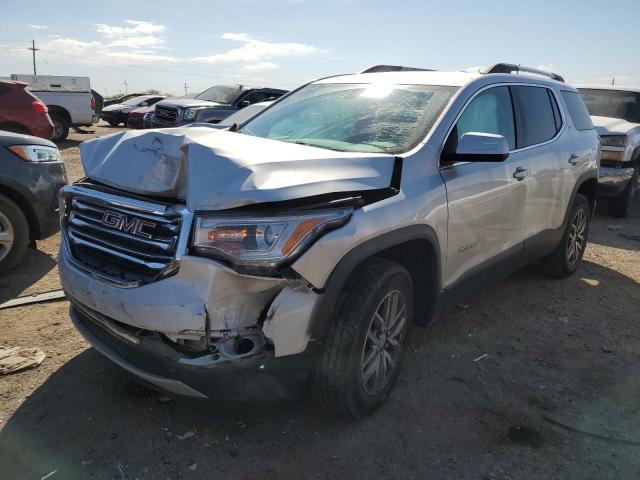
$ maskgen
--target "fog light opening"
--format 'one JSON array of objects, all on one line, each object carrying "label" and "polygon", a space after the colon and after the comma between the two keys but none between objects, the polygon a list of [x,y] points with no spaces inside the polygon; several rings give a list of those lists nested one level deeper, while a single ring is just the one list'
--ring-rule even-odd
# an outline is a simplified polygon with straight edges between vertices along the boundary
[{"label": "fog light opening", "polygon": [[236,341],[235,347],[235,351],[238,355],[242,355],[250,353],[254,350],[255,346],[255,341],[248,337],[242,337]]}]

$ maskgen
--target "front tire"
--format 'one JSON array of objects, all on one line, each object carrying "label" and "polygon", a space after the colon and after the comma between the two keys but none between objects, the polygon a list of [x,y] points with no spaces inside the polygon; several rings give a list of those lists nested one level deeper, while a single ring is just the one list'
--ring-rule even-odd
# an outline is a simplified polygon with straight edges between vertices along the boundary
[{"label": "front tire", "polygon": [[414,293],[411,277],[404,267],[392,261],[381,258],[372,258],[360,266],[348,281],[337,305],[336,314],[327,333],[317,373],[316,384],[317,395],[323,404],[341,416],[360,418],[373,412],[383,403],[391,390],[400,371],[404,353],[405,339],[414,319]]},{"label": "front tire", "polygon": [[609,199],[609,210],[611,215],[621,218],[625,218],[630,215],[635,194],[635,191],[638,185],[638,178],[640,174],[640,168],[637,164],[634,168],[634,173],[629,183],[623,192],[616,197]]},{"label": "front tire", "polygon": [[580,266],[587,243],[591,217],[591,206],[587,198],[581,194],[576,195],[569,217],[565,232],[560,243],[554,252],[546,258],[544,263],[547,268],[548,273],[557,278],[564,278],[572,275]]},{"label": "front tire", "polygon": [[15,267],[22,257],[29,243],[29,229],[27,220],[24,214],[16,204],[10,199],[0,194],[0,274],[3,274]]}]

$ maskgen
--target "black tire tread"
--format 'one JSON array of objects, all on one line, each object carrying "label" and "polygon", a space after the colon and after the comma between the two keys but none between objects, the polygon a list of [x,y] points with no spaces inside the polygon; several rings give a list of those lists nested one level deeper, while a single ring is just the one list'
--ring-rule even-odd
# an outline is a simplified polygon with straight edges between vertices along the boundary
[{"label": "black tire tread", "polygon": [[392,269],[398,269],[406,272],[403,267],[393,261],[377,257],[373,257],[362,264],[350,278],[338,302],[334,318],[331,322],[325,339],[325,343],[316,379],[316,391],[319,401],[340,416],[355,418],[359,417],[358,410],[355,400],[348,392],[349,378],[349,363],[339,360],[350,353],[349,350],[357,336],[361,313],[368,301],[370,292],[376,290],[384,280],[384,274]]},{"label": "black tire tread", "polygon": [[588,234],[591,221],[592,212],[588,198],[578,192],[575,197],[574,201],[572,205],[565,231],[560,242],[554,251],[544,259],[542,263],[547,273],[554,278],[565,278],[572,275],[579,267],[582,259],[579,260],[577,269],[572,271],[567,268],[565,262],[565,255],[564,248],[567,237],[569,233],[571,221],[576,207],[581,204],[587,207],[589,217],[587,227],[585,241],[585,250],[588,239]]}]

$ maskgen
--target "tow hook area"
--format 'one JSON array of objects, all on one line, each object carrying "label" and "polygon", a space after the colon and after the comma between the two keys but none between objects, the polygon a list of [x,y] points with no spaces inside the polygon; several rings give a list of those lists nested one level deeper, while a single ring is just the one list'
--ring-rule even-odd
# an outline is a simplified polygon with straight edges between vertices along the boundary
[{"label": "tow hook area", "polygon": [[178,362],[189,365],[199,365],[204,366],[218,364],[228,362],[241,362],[254,357],[261,359],[271,356],[271,352],[266,348],[267,344],[266,337],[257,329],[253,332],[247,332],[232,338],[223,338],[210,342],[208,349],[209,353],[201,356],[191,357],[182,357]]}]

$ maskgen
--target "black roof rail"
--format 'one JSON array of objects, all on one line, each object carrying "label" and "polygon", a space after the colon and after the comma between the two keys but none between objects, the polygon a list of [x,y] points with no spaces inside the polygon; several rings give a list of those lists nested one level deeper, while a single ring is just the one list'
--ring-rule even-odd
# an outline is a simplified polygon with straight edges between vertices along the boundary
[{"label": "black roof rail", "polygon": [[367,73],[395,72],[402,71],[434,71],[436,70],[421,68],[404,66],[392,65],[376,65],[359,72],[360,74]]},{"label": "black roof rail", "polygon": [[560,82],[564,82],[564,78],[556,73],[544,71],[544,70],[506,63],[498,63],[479,72],[483,74],[504,73],[509,74],[523,72],[544,76]]}]

